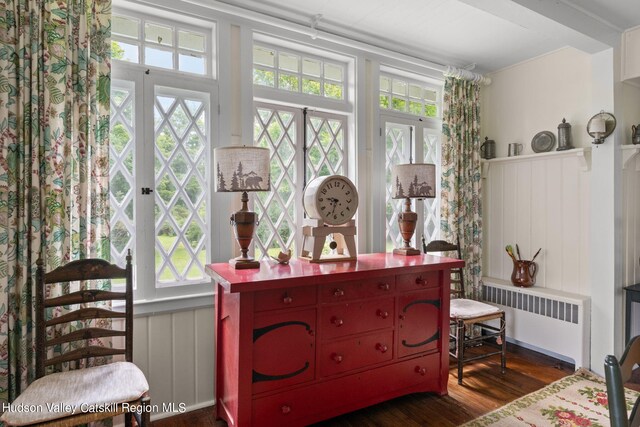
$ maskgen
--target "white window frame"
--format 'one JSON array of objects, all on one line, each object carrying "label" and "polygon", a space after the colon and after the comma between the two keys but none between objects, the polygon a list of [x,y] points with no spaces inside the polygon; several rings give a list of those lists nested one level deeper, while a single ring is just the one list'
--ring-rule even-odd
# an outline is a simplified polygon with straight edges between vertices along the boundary
[{"label": "white window frame", "polygon": [[[112,60],[112,79],[133,82],[135,89],[135,113],[134,124],[136,132],[134,171],[135,232],[134,271],[136,286],[134,293],[134,300],[137,305],[153,302],[153,307],[161,306],[172,309],[182,305],[189,307],[205,303],[212,291],[209,277],[205,275],[198,283],[170,286],[159,286],[156,281],[155,262],[155,221],[154,216],[155,192],[148,196],[141,196],[141,187],[148,187],[154,190],[154,155],[155,143],[148,143],[144,141],[154,141],[154,86],[174,87],[180,90],[208,93],[211,112],[206,116],[209,139],[208,155],[210,166],[213,161],[213,149],[219,145],[219,107],[218,84],[214,78],[216,71],[214,36],[218,23],[210,21],[211,27],[199,27],[118,8],[114,10],[115,14],[139,19],[140,64],[124,61]],[[180,29],[189,31],[193,29],[206,35],[206,60],[207,74],[203,75],[171,69],[167,69],[144,65],[144,20],[174,27],[174,34],[176,38]],[[227,230],[221,230],[222,223],[213,205],[228,205],[213,189],[214,176],[213,167],[210,167],[206,178],[210,186],[207,202],[208,242],[205,264],[218,259],[229,251],[218,242],[217,237]],[[173,48],[178,51],[175,39]],[[184,301],[176,304],[176,298]],[[201,302],[188,301],[194,298]]]},{"label": "white window frame", "polygon": [[[138,37],[134,38],[112,33],[112,41],[120,42],[137,45],[139,54],[139,63],[127,61],[113,60],[112,65],[123,63],[137,65],[151,69],[170,71],[174,73],[179,73],[186,76],[198,76],[216,79],[217,61],[216,43],[215,36],[217,27],[215,22],[211,22],[211,28],[188,24],[184,24],[179,21],[170,20],[152,15],[141,13],[128,9],[114,8],[113,15],[136,19],[139,21],[138,30]],[[177,56],[181,53],[186,54],[197,52],[178,47],[178,35],[181,30],[199,33],[205,36],[205,49],[202,55],[204,57],[205,73],[201,74],[184,71],[178,69],[179,60]],[[144,28],[147,22],[161,25],[171,27],[173,40],[172,46],[166,46],[145,40]],[[145,45],[160,50],[171,51],[173,54],[173,63],[172,68],[164,68],[145,64]]]},{"label": "white window frame", "polygon": [[[379,98],[377,99],[378,105],[382,114],[396,113],[413,116],[421,118],[434,119],[441,119],[442,115],[442,97],[443,87],[414,78],[407,77],[389,72],[381,71],[379,75],[379,79],[384,77],[390,79],[390,87],[389,92],[386,92],[390,98],[388,99],[390,108],[385,108],[380,105]],[[426,89],[433,90],[436,95],[436,101],[430,101],[423,97],[419,99],[422,105],[433,105],[437,108],[437,112],[436,116],[421,115],[410,112],[409,104],[412,98],[409,92],[409,85],[421,86],[422,90]],[[405,82],[407,85],[407,95],[401,98],[407,102],[407,111],[404,112],[391,108],[394,96],[393,91],[393,80]],[[380,87],[377,94],[380,96],[384,93]]]},{"label": "white window frame", "polygon": [[[415,126],[414,139],[414,151],[413,162],[423,162],[423,132],[428,132],[440,135],[442,127],[442,119],[438,117],[419,116],[408,112],[400,112],[396,110],[381,108],[379,104],[380,86],[379,88],[380,75],[396,77],[402,80],[418,83],[423,86],[432,87],[437,91],[437,99],[438,111],[441,112],[442,106],[442,95],[444,88],[444,81],[440,81],[428,76],[422,76],[415,73],[380,65],[373,77],[375,81],[372,88],[375,94],[375,106],[373,110],[377,111],[378,137],[373,147],[371,184],[372,188],[372,225],[371,248],[373,252],[382,252],[386,251],[386,179],[385,174],[376,174],[372,171],[385,170],[386,164],[386,123],[389,122]],[[420,203],[412,202],[413,211],[419,214],[417,227],[413,237],[417,248],[421,249],[421,239],[424,228],[424,202]],[[440,198],[440,166],[437,164],[436,175],[437,197]],[[385,189],[381,192],[375,191],[376,187]],[[417,129],[422,128],[422,132],[418,135]],[[385,230],[379,233],[375,230]]]}]

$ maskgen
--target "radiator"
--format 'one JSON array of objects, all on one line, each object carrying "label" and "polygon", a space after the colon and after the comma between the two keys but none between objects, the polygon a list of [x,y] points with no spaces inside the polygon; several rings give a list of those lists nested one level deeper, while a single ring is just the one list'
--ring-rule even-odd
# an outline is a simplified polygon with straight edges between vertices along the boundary
[{"label": "radiator", "polygon": [[539,287],[523,288],[513,286],[510,282],[504,280],[484,277],[483,282],[483,301],[499,306],[505,310],[506,322],[506,334],[509,340],[527,345],[549,354],[558,355],[574,361],[576,368],[590,366],[590,298],[586,296]]}]

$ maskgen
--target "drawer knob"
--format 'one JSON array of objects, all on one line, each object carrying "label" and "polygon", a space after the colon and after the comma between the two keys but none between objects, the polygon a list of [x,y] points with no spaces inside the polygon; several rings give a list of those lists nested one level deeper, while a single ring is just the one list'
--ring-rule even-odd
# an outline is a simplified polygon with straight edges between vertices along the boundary
[{"label": "drawer knob", "polygon": [[291,407],[287,405],[283,405],[281,408],[282,415],[283,414],[289,414],[291,411]]},{"label": "drawer knob", "polygon": [[331,318],[331,323],[332,323],[337,327],[339,327],[343,325],[344,323],[345,322],[341,319],[334,316],[334,317]]},{"label": "drawer knob", "polygon": [[423,376],[426,375],[426,368],[421,368],[420,366],[416,366],[415,368],[415,372],[418,373]]},{"label": "drawer knob", "polygon": [[333,353],[331,357],[334,362],[338,364],[340,364],[343,360],[343,356],[339,354],[335,353]]},{"label": "drawer knob", "polygon": [[399,317],[400,320],[405,320],[406,318],[407,317],[403,314],[400,314]]},{"label": "drawer knob", "polygon": [[336,297],[341,297],[345,295],[345,294],[344,290],[338,288],[334,290],[333,295]]},{"label": "drawer knob", "polygon": [[388,347],[385,345],[381,343],[377,343],[376,345],[376,349],[382,353],[386,353],[388,351]]},{"label": "drawer knob", "polygon": [[377,316],[383,319],[384,319],[388,318],[389,314],[387,311],[384,311],[380,309],[378,309],[376,315],[377,313]]},{"label": "drawer knob", "polygon": [[389,291],[390,289],[390,285],[387,283],[382,283],[378,285],[379,289],[385,291]]},{"label": "drawer knob", "polygon": [[286,294],[283,298],[283,303],[286,304],[291,304],[293,302],[293,298],[287,295]]},{"label": "drawer knob", "polygon": [[416,284],[423,286],[427,285],[427,281],[421,276],[420,276],[416,278]]}]

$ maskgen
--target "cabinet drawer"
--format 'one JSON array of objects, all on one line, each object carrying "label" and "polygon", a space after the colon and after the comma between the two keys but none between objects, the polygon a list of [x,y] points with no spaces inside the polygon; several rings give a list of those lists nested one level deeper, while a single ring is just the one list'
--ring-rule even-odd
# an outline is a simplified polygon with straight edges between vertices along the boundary
[{"label": "cabinet drawer", "polygon": [[309,287],[279,289],[255,292],[254,311],[258,312],[277,309],[314,305],[316,302],[316,286],[307,286]]},{"label": "cabinet drawer", "polygon": [[321,347],[319,362],[322,376],[328,376],[371,365],[386,361],[391,360],[393,356],[393,331],[385,331],[376,333],[328,343]]},{"label": "cabinet drawer", "polygon": [[396,278],[398,290],[402,291],[418,289],[430,288],[439,286],[439,271],[431,272],[413,273],[398,275]]},{"label": "cabinet drawer", "polygon": [[400,395],[413,392],[444,392],[439,387],[439,355],[435,354],[416,358],[355,374],[329,380],[320,383],[290,391],[253,400],[252,427],[270,426],[303,426],[359,408],[365,405],[370,405]]},{"label": "cabinet drawer", "polygon": [[258,393],[308,381],[313,380],[315,376],[315,332],[316,312],[315,308],[299,311],[267,313],[255,316],[253,331],[253,368],[252,372],[253,394]]},{"label": "cabinet drawer", "polygon": [[390,296],[389,298],[340,304],[327,305],[321,306],[321,323],[322,337],[324,340],[354,334],[386,328],[393,326],[394,316],[394,299]]},{"label": "cabinet drawer", "polygon": [[358,299],[390,295],[395,289],[395,276],[389,276],[387,277],[375,278],[359,281],[331,283],[320,286],[320,301],[324,303],[329,303],[353,300]]}]

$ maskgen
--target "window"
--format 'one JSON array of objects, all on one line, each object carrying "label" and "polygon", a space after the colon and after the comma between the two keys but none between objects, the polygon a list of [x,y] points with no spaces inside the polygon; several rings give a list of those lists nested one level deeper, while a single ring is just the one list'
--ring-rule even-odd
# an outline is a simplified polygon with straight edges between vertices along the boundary
[{"label": "window", "polygon": [[398,223],[398,214],[404,210],[404,199],[393,199],[394,187],[391,170],[393,165],[405,163],[409,163],[410,157],[414,163],[421,159],[425,163],[432,163],[436,165],[436,199],[412,200],[412,210],[418,213],[418,223],[412,241],[413,247],[419,247],[423,233],[427,242],[438,238],[439,234],[440,202],[440,187],[439,183],[441,170],[440,157],[440,140],[439,131],[428,128],[423,122],[404,120],[393,117],[383,117],[384,126],[386,183],[385,188],[385,218],[386,222],[385,245],[387,252],[402,246],[403,242]]},{"label": "window", "polygon": [[435,87],[425,83],[387,74],[381,74],[380,79],[380,87],[379,104],[381,109],[397,111],[425,117],[439,117],[440,114],[438,106],[440,97],[439,90]]},{"label": "window", "polygon": [[253,81],[255,85],[263,86],[286,91],[338,100],[346,100],[346,65],[325,59],[285,50],[261,44],[254,44],[253,51]]},{"label": "window", "polygon": [[200,75],[212,75],[210,64],[211,46],[210,31],[191,26],[187,28],[176,24],[150,17],[144,18],[114,14],[112,21],[112,57],[117,60]]},{"label": "window", "polygon": [[[181,52],[185,49],[204,52],[209,41],[204,32],[183,31],[180,26],[164,22],[160,25],[149,19],[116,15],[118,19],[113,19],[114,33],[122,50],[113,62],[111,97],[110,163],[111,219],[112,236],[111,243],[112,262],[123,266],[128,249],[133,251],[137,277],[136,299],[152,299],[157,296],[172,296],[180,291],[170,289],[180,285],[201,285],[203,290],[209,280],[204,270],[205,262],[213,258],[211,240],[213,234],[211,205],[212,185],[210,165],[216,116],[211,112],[217,101],[213,79],[195,74],[176,76],[181,71],[191,72],[198,67],[182,66]],[[167,70],[147,68],[152,57],[144,53],[156,48],[169,54],[175,68]],[[130,64],[128,58],[135,58],[136,52],[143,52],[137,64]],[[134,49],[121,43],[128,36]]]},{"label": "window", "polygon": [[256,145],[271,149],[271,192],[256,192],[254,202],[254,208],[259,218],[259,224],[256,232],[255,247],[255,257],[259,259],[277,255],[279,251],[290,248],[295,254],[300,247],[302,237],[299,232],[302,226],[303,212],[301,199],[304,187],[301,177],[306,176],[308,182],[318,176],[346,173],[347,139],[346,126],[347,118],[343,115],[312,111],[263,103],[256,103],[254,125],[254,140]]}]

